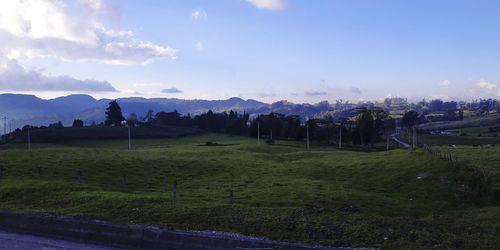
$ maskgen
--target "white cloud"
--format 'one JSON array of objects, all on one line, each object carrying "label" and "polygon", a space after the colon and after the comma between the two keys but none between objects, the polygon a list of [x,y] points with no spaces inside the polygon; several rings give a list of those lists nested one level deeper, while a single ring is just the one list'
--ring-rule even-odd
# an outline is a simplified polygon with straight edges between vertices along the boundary
[{"label": "white cloud", "polygon": [[447,101],[451,100],[450,96],[443,94],[435,94],[433,95],[432,95],[431,99],[438,99],[442,100]]},{"label": "white cloud", "polygon": [[70,76],[49,76],[45,75],[39,70],[27,70],[23,67],[14,59],[7,59],[0,56],[0,91],[28,92],[33,91],[60,91],[83,92],[91,93],[96,92],[114,92],[118,91],[107,81],[100,81],[92,79],[82,80],[76,79]]},{"label": "white cloud", "polygon": [[482,89],[492,90],[497,88],[497,85],[493,83],[487,81],[483,79],[480,80],[480,81],[476,83],[476,86]]},{"label": "white cloud", "polygon": [[362,94],[362,92],[359,88],[355,87],[351,87],[350,90],[351,93],[358,94],[358,95]]},{"label": "white cloud", "polygon": [[0,1],[0,40],[2,44],[0,52],[12,59],[26,60],[39,56],[48,56],[66,60],[88,60],[113,64],[144,64],[156,59],[168,58],[174,59],[177,53],[172,47],[155,44],[151,42],[138,40],[131,31],[113,29],[106,26],[106,22],[101,21],[113,15],[101,0],[60,1],[40,0],[26,0],[22,1]]},{"label": "white cloud", "polygon": [[443,86],[448,86],[452,83],[451,82],[450,80],[442,80],[444,81],[440,82],[440,85]]},{"label": "white cloud", "polygon": [[284,1],[285,0],[246,0],[253,5],[258,8],[273,10],[279,10],[283,9],[285,4]]},{"label": "white cloud", "polygon": [[122,92],[129,95],[139,95],[141,96],[145,94],[141,94],[143,93],[130,89],[128,89]]},{"label": "white cloud", "polygon": [[195,44],[195,48],[199,51],[203,51],[204,50],[204,46],[202,42],[198,41],[200,42],[198,42]]},{"label": "white cloud", "polygon": [[314,91],[310,92],[306,92],[304,93],[308,96],[320,96],[327,95],[328,93],[324,91]]},{"label": "white cloud", "polygon": [[82,4],[86,5],[91,8],[96,10],[100,10],[104,8],[104,5],[102,1],[100,0],[79,0],[83,3]]},{"label": "white cloud", "polygon": [[206,20],[208,17],[207,13],[203,10],[201,9],[197,9],[192,11],[191,16],[195,21],[202,20]]},{"label": "white cloud", "polygon": [[171,87],[171,88],[164,89],[161,91],[162,93],[173,94],[178,94],[183,92],[184,91],[180,90],[179,89],[175,87]]}]

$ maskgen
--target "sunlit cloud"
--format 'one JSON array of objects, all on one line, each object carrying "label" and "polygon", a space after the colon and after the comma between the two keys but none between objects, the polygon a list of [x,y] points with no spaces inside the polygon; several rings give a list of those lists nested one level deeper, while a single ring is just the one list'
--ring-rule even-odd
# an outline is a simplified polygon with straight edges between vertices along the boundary
[{"label": "sunlit cloud", "polygon": [[157,59],[176,59],[176,50],[168,46],[153,43],[149,41],[142,41],[135,37],[132,31],[126,30],[117,30],[107,27],[106,23],[102,21],[102,15],[111,15],[102,1],[94,0],[82,0],[71,4],[61,1],[37,0],[27,0],[23,1],[0,1],[0,40],[2,44],[0,52],[12,59],[27,60],[36,57],[52,57],[64,60],[77,61],[87,60],[112,64],[130,65],[135,64],[144,64]]},{"label": "sunlit cloud", "polygon": [[284,0],[246,0],[253,5],[258,8],[264,9],[275,10],[279,10],[283,9],[285,4]]},{"label": "sunlit cloud", "polygon": [[204,10],[200,9],[195,9],[197,10],[193,10],[191,14],[192,19],[196,20],[194,21],[202,20],[206,20],[208,17],[207,13]]},{"label": "sunlit cloud", "polygon": [[451,82],[450,80],[444,80],[440,82],[440,85],[443,86],[448,86],[452,83]]},{"label": "sunlit cloud", "polygon": [[487,81],[483,79],[480,80],[480,81],[476,83],[476,86],[480,88],[485,89],[492,90],[497,88],[497,85],[488,81]]}]

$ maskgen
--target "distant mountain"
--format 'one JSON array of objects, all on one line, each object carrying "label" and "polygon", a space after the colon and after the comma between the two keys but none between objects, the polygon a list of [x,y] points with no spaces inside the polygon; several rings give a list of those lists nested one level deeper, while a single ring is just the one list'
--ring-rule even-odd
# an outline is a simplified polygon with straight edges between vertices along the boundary
[{"label": "distant mountain", "polygon": [[[0,117],[6,116],[12,124],[12,129],[28,124],[39,126],[60,121],[69,127],[74,119],[81,119],[87,124],[94,122],[99,123],[105,120],[105,110],[108,104],[112,100],[108,99],[97,100],[88,95],[71,95],[47,100],[39,98],[33,95],[7,94],[0,94]],[[250,114],[262,114],[272,112],[282,113],[287,115],[294,114],[304,117],[312,117],[321,113],[327,112],[332,108],[328,102],[323,102],[316,104],[296,104],[285,101],[269,104],[250,99],[246,100],[235,97],[224,100],[187,100],[172,98],[151,98],[151,99],[135,97],[116,99],[121,107],[125,117],[133,113],[137,114],[140,117],[145,115],[151,109],[155,113],[161,111],[171,111],[176,110],[183,114],[190,114],[194,115],[211,110],[215,112],[222,112],[232,110],[240,112],[246,112]],[[0,122],[0,128],[4,124]]]}]

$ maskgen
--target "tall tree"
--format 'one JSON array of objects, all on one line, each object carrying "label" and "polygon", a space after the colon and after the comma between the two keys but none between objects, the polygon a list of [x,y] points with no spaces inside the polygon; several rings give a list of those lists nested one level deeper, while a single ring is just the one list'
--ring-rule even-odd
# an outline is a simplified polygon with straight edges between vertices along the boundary
[{"label": "tall tree", "polygon": [[84,122],[82,120],[76,119],[73,121],[72,127],[82,127],[84,126]]},{"label": "tall tree", "polygon": [[110,102],[108,107],[105,112],[106,116],[105,125],[110,126],[114,125],[115,126],[120,126],[121,124],[125,119],[122,114],[122,111],[119,105],[116,100],[114,100]]},{"label": "tall tree", "polygon": [[414,111],[415,110],[411,110],[407,112],[406,112],[403,117],[402,120],[402,124],[407,127],[409,128],[413,127],[417,123],[419,115],[418,112]]},{"label": "tall tree", "polygon": [[376,130],[373,117],[371,112],[367,110],[361,113],[356,119],[356,129],[359,136],[361,145],[365,145],[369,144],[373,142],[376,136],[377,131]]}]

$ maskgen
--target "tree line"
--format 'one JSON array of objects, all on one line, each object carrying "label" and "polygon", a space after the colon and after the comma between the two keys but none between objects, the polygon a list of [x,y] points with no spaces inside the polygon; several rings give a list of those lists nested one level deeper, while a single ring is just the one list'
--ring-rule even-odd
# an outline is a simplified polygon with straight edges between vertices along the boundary
[{"label": "tree line", "polygon": [[[249,114],[233,111],[216,113],[210,110],[206,112],[192,116],[191,114],[184,115],[175,110],[170,112],[162,111],[155,113],[150,109],[142,118],[135,114],[130,114],[128,118],[124,117],[120,106],[117,101],[111,101],[105,112],[106,118],[104,122],[98,125],[93,122],[92,126],[127,126],[148,128],[149,127],[174,126],[183,127],[196,127],[205,131],[255,137],[260,131],[260,137],[271,143],[277,140],[306,140],[308,130],[309,140],[338,145],[342,137],[342,144],[361,145],[371,147],[378,141],[384,140],[388,133],[395,129],[396,123],[389,113],[380,108],[370,107],[359,107],[355,109],[351,117],[336,119],[331,117],[304,119],[297,115],[286,115],[274,112],[250,116]],[[412,110],[405,114],[401,121],[403,126],[411,127],[421,122],[422,115]],[[64,127],[60,121],[49,125],[40,127],[26,126],[21,129],[17,129],[13,134],[22,133],[29,128],[34,129],[59,129]],[[84,121],[77,119],[73,121],[72,127],[84,127]]]},{"label": "tree line", "polygon": [[246,113],[239,113],[235,111],[223,112],[218,113],[211,111],[193,116],[189,114],[183,115],[176,110],[169,112],[162,111],[155,114],[150,109],[141,119],[135,114],[131,114],[126,120],[123,116],[120,106],[116,101],[111,101],[106,111],[106,119],[104,123],[107,126],[139,126],[144,127],[165,125],[187,127],[197,127],[205,131],[257,137],[259,131],[261,136],[271,143],[275,140],[304,140],[309,129],[309,139],[313,141],[321,141],[332,144],[338,144],[342,135],[342,142],[357,145],[371,146],[378,141],[383,140],[383,135],[389,131],[395,128],[395,122],[385,110],[377,108],[358,108],[356,116],[349,119],[334,120],[327,118],[302,119],[299,115],[286,115],[278,113],[261,114],[251,117]]}]

